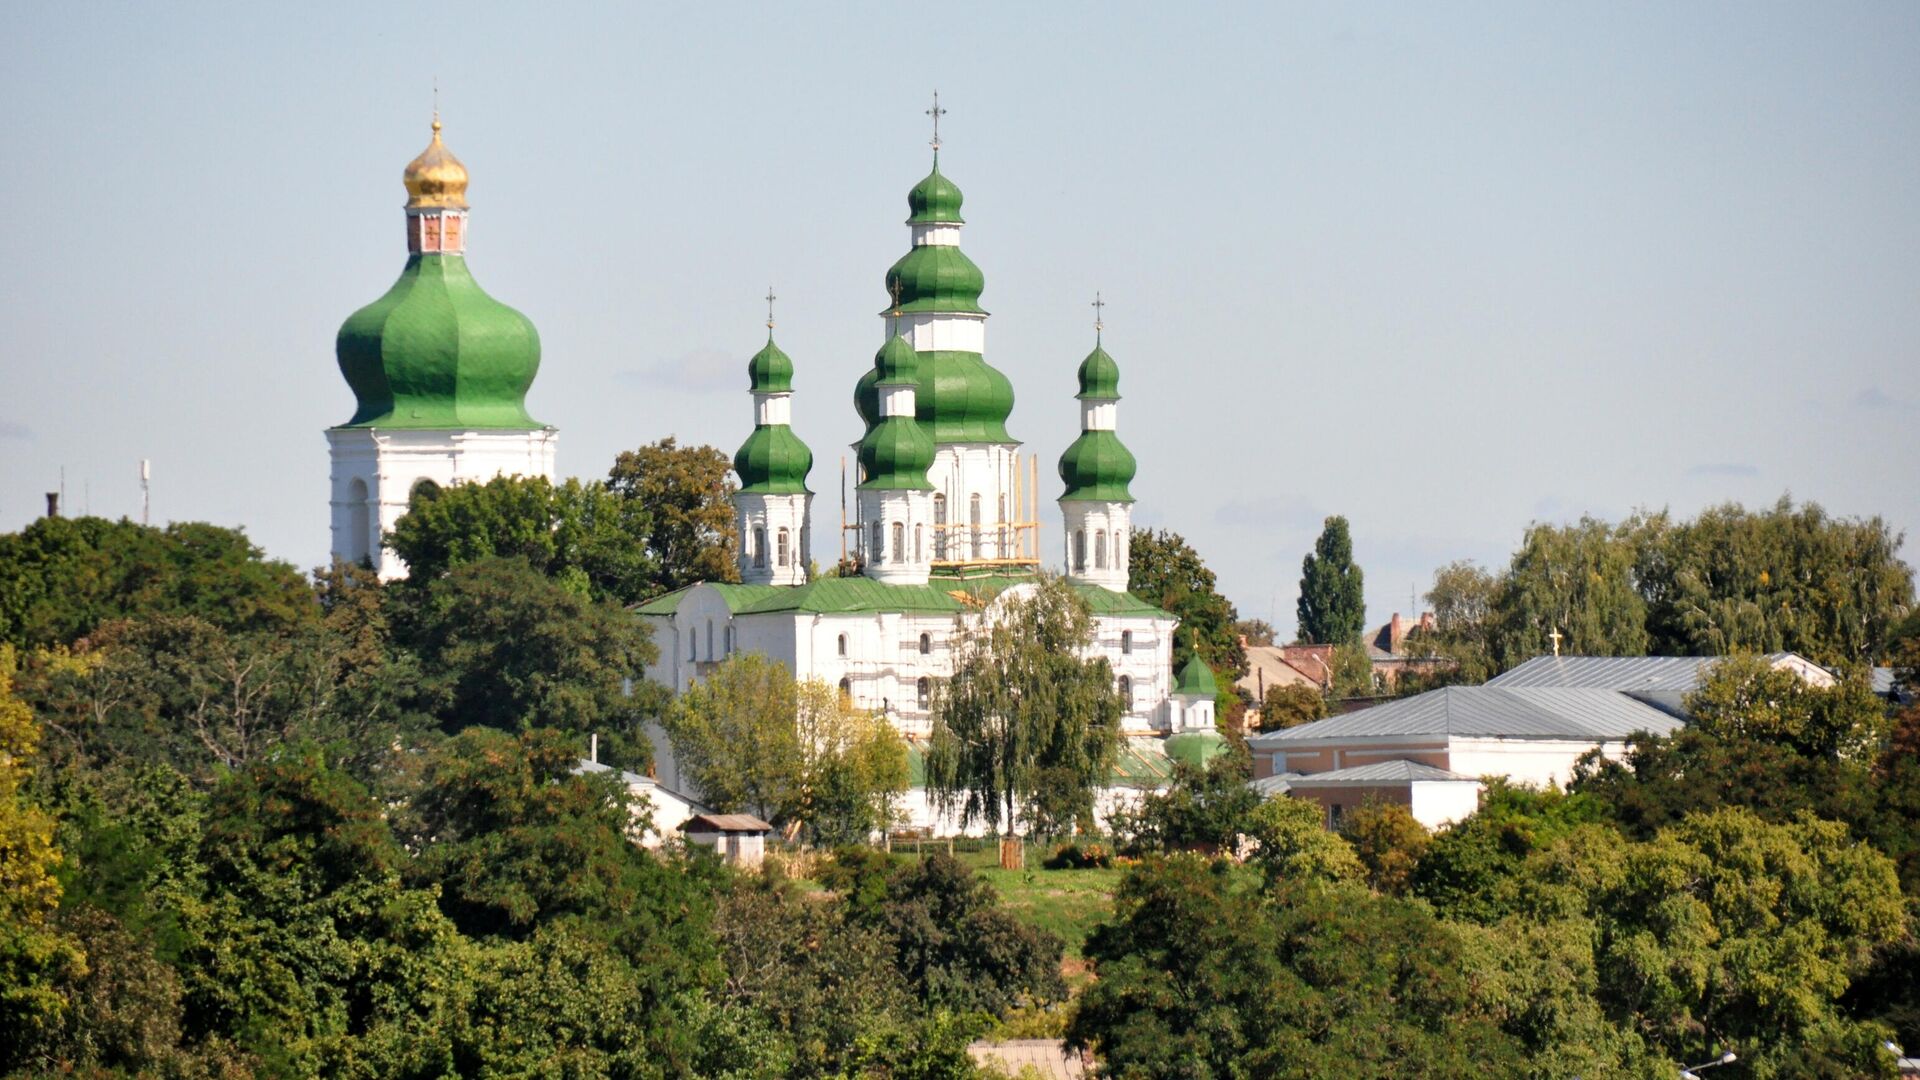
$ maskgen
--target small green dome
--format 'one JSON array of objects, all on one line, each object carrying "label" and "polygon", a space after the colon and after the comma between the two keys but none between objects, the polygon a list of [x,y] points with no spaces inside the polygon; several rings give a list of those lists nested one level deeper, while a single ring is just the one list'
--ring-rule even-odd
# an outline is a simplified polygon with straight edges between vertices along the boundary
[{"label": "small green dome", "polygon": [[958,246],[921,245],[912,248],[887,271],[885,282],[888,297],[898,296],[898,306],[887,310],[908,313],[927,312],[985,314],[978,301],[984,289],[984,274]]},{"label": "small green dome", "polygon": [[1178,695],[1187,695],[1210,698],[1217,696],[1218,688],[1215,676],[1210,666],[1196,654],[1191,655],[1187,663],[1178,674],[1174,691]]},{"label": "small green dome", "polygon": [[1083,431],[1061,456],[1057,470],[1066,487],[1061,501],[1134,502],[1128,486],[1138,470],[1136,460],[1112,430]]},{"label": "small green dome", "polygon": [[791,360],[774,342],[770,331],[766,346],[752,357],[749,363],[750,389],[757,393],[792,392],[793,365]]},{"label": "small green dome", "polygon": [[945,223],[965,224],[960,212],[963,197],[958,187],[939,172],[937,152],[932,172],[909,191],[908,198],[910,210],[909,224]]},{"label": "small green dome", "polygon": [[1204,769],[1210,760],[1228,750],[1226,738],[1217,731],[1192,731],[1173,735],[1165,741],[1163,749],[1168,758],[1184,763],[1192,767]]},{"label": "small green dome", "polygon": [[1081,399],[1118,400],[1120,396],[1118,390],[1119,373],[1117,362],[1097,343],[1096,348],[1084,359],[1078,370],[1080,391],[1077,397]]},{"label": "small green dome", "polygon": [[894,335],[886,342],[875,356],[875,386],[918,386],[919,356],[905,337]]},{"label": "small green dome", "polygon": [[358,408],[346,427],[539,429],[544,426],[527,414],[524,400],[540,365],[538,332],[524,315],[488,296],[473,279],[462,255],[414,254],[389,292],[346,319],[336,339],[337,364],[356,396]]},{"label": "small green dome", "polygon": [[744,493],[787,494],[807,494],[806,479],[813,462],[811,451],[788,425],[762,425],[756,427],[733,457],[733,465]]},{"label": "small green dome", "polygon": [[[1014,441],[1005,424],[1014,406],[1012,383],[1004,374],[986,363],[979,353],[944,351],[920,351],[916,406],[916,416],[937,443],[1009,443]],[[855,386],[855,409],[870,428],[879,418],[876,368],[867,370]]]}]

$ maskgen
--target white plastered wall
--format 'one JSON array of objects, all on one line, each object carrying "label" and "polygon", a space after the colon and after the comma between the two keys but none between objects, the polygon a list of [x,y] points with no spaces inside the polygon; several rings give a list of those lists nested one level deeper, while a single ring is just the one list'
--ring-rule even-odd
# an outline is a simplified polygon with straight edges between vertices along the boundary
[{"label": "white plastered wall", "polygon": [[[740,544],[738,564],[742,582],[756,584],[800,585],[806,582],[806,568],[811,555],[811,538],[808,524],[811,495],[801,494],[735,493],[734,499]],[[786,562],[781,563],[779,535],[781,529],[787,529],[788,543]]]},{"label": "white plastered wall", "polygon": [[1064,500],[1059,503],[1063,517],[1063,556],[1069,580],[1096,585],[1117,592],[1126,592],[1130,557],[1131,508],[1128,503]]}]

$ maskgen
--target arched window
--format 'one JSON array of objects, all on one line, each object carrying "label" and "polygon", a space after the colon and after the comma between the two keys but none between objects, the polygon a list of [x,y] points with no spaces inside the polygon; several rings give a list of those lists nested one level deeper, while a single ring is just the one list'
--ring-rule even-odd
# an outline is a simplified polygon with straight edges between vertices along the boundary
[{"label": "arched window", "polygon": [[924,710],[930,706],[930,693],[931,687],[929,678],[922,677],[916,681],[916,699],[919,708]]},{"label": "arched window", "polygon": [[843,677],[838,684],[838,688],[842,697],[850,701],[852,697],[852,687],[850,678]]},{"label": "arched window", "polygon": [[1074,549],[1073,566],[1075,571],[1085,571],[1087,567],[1087,532],[1083,529],[1075,532],[1074,537]]},{"label": "arched window", "polygon": [[1125,570],[1128,566],[1128,531],[1123,529],[1116,529],[1113,536],[1114,552],[1113,564],[1115,569]]},{"label": "arched window", "polygon": [[725,655],[731,655],[735,650],[735,628],[730,624],[725,627],[724,633]]},{"label": "arched window", "polygon": [[1096,569],[1107,569],[1106,530],[1096,530],[1094,536],[1094,564]]},{"label": "arched window", "polygon": [[972,557],[979,558],[982,554],[982,535],[981,531],[982,517],[982,503],[981,496],[978,492],[971,494],[969,507],[970,517],[970,542]]},{"label": "arched window", "polygon": [[906,551],[904,523],[896,521],[892,523],[892,562],[901,563],[905,561]]},{"label": "arched window", "polygon": [[1123,631],[1121,637],[1121,650],[1123,655],[1131,654],[1132,650],[1132,631]]},{"label": "arched window", "polygon": [[838,635],[837,642],[837,656],[844,657],[848,655],[848,639],[845,633]]},{"label": "arched window", "polygon": [[751,541],[753,565],[757,568],[766,567],[766,532],[764,526],[755,526],[752,531]]},{"label": "arched window", "polygon": [[714,623],[710,618],[706,624],[706,652],[709,660],[717,659],[715,644]]},{"label": "arched window", "polygon": [[1007,498],[1006,493],[1001,493],[998,498],[998,541],[999,549],[997,553],[998,557],[1005,558],[1009,557],[1009,550],[1010,542],[1008,525]]},{"label": "arched window", "polygon": [[343,539],[345,549],[342,553],[345,560],[352,563],[361,563],[369,559],[371,548],[371,517],[367,485],[363,479],[355,478],[349,485],[348,494],[349,506],[347,534]]},{"label": "arched window", "polygon": [[1130,677],[1123,675],[1118,679],[1118,691],[1124,707],[1128,712],[1132,711],[1134,706],[1132,684]]},{"label": "arched window", "polygon": [[919,635],[918,645],[920,654],[928,656],[931,652],[931,635],[928,633],[923,633]]},{"label": "arched window", "polygon": [[790,532],[788,528],[782,527],[777,532],[777,565],[781,568],[787,568],[790,563]]},{"label": "arched window", "polygon": [[870,541],[869,562],[876,563],[883,561],[884,523],[875,520],[870,527]]},{"label": "arched window", "polygon": [[913,557],[916,564],[924,560],[923,535],[923,525],[916,523],[914,529]]},{"label": "arched window", "polygon": [[948,557],[947,533],[948,511],[946,496],[942,493],[938,493],[933,496],[933,556],[936,561],[945,561]]}]

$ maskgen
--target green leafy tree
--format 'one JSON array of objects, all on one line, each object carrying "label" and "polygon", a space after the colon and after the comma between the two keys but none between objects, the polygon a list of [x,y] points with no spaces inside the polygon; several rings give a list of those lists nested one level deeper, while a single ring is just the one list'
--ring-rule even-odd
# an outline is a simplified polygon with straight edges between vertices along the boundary
[{"label": "green leafy tree", "polygon": [[1358,642],[1365,630],[1365,606],[1362,571],[1354,562],[1348,521],[1342,516],[1333,516],[1326,519],[1313,551],[1304,558],[1297,609],[1299,640],[1304,643],[1344,645]]},{"label": "green leafy tree", "polygon": [[1248,817],[1248,835],[1257,843],[1251,862],[1262,870],[1270,889],[1290,885],[1360,881],[1365,871],[1349,842],[1325,828],[1326,811],[1317,802],[1282,796],[1263,800]]},{"label": "green leafy tree", "polygon": [[1135,530],[1130,535],[1128,592],[1179,617],[1181,632],[1174,638],[1172,668],[1178,672],[1196,647],[1204,660],[1218,672],[1229,673],[1236,679],[1246,673],[1247,665],[1236,627],[1239,615],[1232,604],[1216,590],[1216,578],[1193,547],[1178,532]]},{"label": "green leafy tree", "polygon": [[1515,785],[1501,779],[1491,779],[1478,812],[1439,834],[1416,865],[1412,880],[1414,892],[1448,916],[1489,922],[1505,910],[1496,895],[1506,882],[1514,878],[1529,856],[1570,834],[1579,826],[1604,820],[1605,808],[1590,797]]},{"label": "green leafy tree", "polygon": [[1339,835],[1349,843],[1365,870],[1366,881],[1374,890],[1398,896],[1405,895],[1411,890],[1414,871],[1432,841],[1432,834],[1414,817],[1406,805],[1389,802],[1368,802],[1346,813],[1339,824]]},{"label": "green leafy tree", "polygon": [[1336,699],[1370,697],[1379,692],[1374,675],[1372,659],[1365,646],[1357,642],[1334,646],[1331,652],[1331,684],[1327,695]]},{"label": "green leafy tree", "polygon": [[1125,837],[1132,850],[1164,853],[1188,850],[1232,853],[1242,835],[1252,832],[1253,817],[1262,797],[1247,785],[1251,762],[1244,750],[1216,755],[1202,769],[1176,761],[1170,785],[1164,791],[1146,793],[1134,809],[1116,813],[1111,823],[1114,833]]},{"label": "green leafy tree", "polygon": [[156,528],[86,516],[82,518],[41,518],[18,533],[0,535],[0,639],[25,649],[71,644],[109,621],[150,615],[193,616],[229,632],[279,632],[313,622],[319,613],[300,574],[286,563],[270,560],[238,530],[191,522]]},{"label": "green leafy tree", "polygon": [[1258,729],[1263,732],[1281,730],[1324,718],[1327,714],[1326,699],[1318,689],[1304,684],[1269,685],[1260,708]]},{"label": "green leafy tree", "polygon": [[907,743],[883,715],[854,707],[848,697],[816,678],[797,685],[794,718],[801,758],[800,781],[794,815],[815,843],[827,845],[862,842],[874,831],[885,831],[893,823],[895,802],[907,788],[910,779]]},{"label": "green leafy tree", "polygon": [[1645,655],[1652,640],[1647,632],[1647,603],[1637,588],[1634,572],[1638,552],[1633,525],[1614,526],[1585,516],[1576,525],[1564,526],[1536,524],[1527,530],[1521,549],[1514,555],[1499,596],[1499,613],[1495,635],[1495,657],[1502,669],[1551,650],[1551,633],[1562,633],[1561,651],[1569,655],[1616,656]]},{"label": "green leafy tree", "polygon": [[701,581],[738,582],[737,552],[738,542],[731,496],[738,488],[730,473],[731,463],[728,456],[712,446],[679,446],[672,436],[619,454],[608,475],[611,491],[646,509],[651,516],[645,549],[655,566],[649,596],[670,591]]},{"label": "green leafy tree", "polygon": [[612,491],[600,483],[583,484],[571,479],[557,485],[543,477],[502,476],[480,483],[465,483],[446,488],[423,484],[410,498],[408,512],[398,520],[386,543],[407,564],[409,582],[429,586],[460,566],[501,558],[514,558],[594,599],[628,604],[653,595],[657,568],[646,547],[653,520],[645,504]]},{"label": "green leafy tree", "polygon": [[967,866],[942,853],[898,867],[889,877],[884,900],[865,917],[891,942],[896,966],[910,993],[926,1006],[962,1013],[983,1012],[999,1016],[1023,1002],[1044,1005],[1064,999],[1066,988],[1059,969],[1064,947],[1060,937],[1022,921],[1003,906],[994,887]]},{"label": "green leafy tree", "polygon": [[1072,801],[1076,817],[1091,814],[1094,789],[1105,780],[1117,747],[1124,708],[1105,658],[1082,659],[1092,639],[1092,619],[1085,602],[1057,578],[1046,578],[1028,594],[1004,594],[977,625],[967,628],[957,641],[954,674],[934,695],[932,736],[926,758],[927,785],[939,806],[960,809],[963,821],[983,820],[995,830],[1015,831],[1017,803],[1032,800],[1044,781],[1054,802]]},{"label": "green leafy tree", "polygon": [[649,745],[637,729],[643,700],[630,691],[656,653],[647,632],[616,604],[590,601],[512,557],[463,564],[430,585],[407,616],[403,639],[420,660],[422,701],[446,729],[454,732],[474,725],[516,731],[548,726],[580,734],[608,731],[609,762],[640,768],[650,759]]},{"label": "green leafy tree", "polygon": [[799,689],[786,666],[757,652],[742,652],[724,659],[703,681],[695,682],[674,700],[663,721],[673,747],[675,759],[704,802],[722,812],[748,811],[771,821],[787,819],[802,798],[806,760],[796,719],[799,708]]},{"label": "green leafy tree", "polygon": [[1254,618],[1239,620],[1235,625],[1235,632],[1246,640],[1247,646],[1273,646],[1277,634],[1272,625],[1262,619]]},{"label": "green leafy tree", "polygon": [[1453,660],[1458,667],[1448,676],[1461,684],[1479,685],[1499,672],[1495,662],[1495,639],[1497,606],[1501,599],[1502,579],[1469,560],[1450,563],[1435,572],[1433,582],[1425,598],[1435,616],[1431,632],[1416,628],[1403,643],[1402,651],[1418,656],[1440,656]]}]

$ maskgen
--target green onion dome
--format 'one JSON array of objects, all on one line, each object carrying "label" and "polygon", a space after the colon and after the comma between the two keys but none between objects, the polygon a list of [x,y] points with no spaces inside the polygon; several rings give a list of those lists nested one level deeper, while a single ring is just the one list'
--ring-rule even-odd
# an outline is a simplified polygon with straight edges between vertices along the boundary
[{"label": "green onion dome", "polygon": [[1204,769],[1211,759],[1227,751],[1228,747],[1225,737],[1216,730],[1184,732],[1170,737],[1165,741],[1163,749],[1169,759],[1187,764],[1191,767]]},{"label": "green onion dome", "polygon": [[792,392],[793,365],[791,360],[774,342],[770,333],[766,346],[752,357],[749,363],[750,388],[753,393]]},{"label": "green onion dome", "polygon": [[1120,396],[1118,390],[1119,373],[1117,363],[1098,343],[1095,349],[1084,359],[1078,370],[1080,391],[1077,397],[1081,399],[1118,400]]},{"label": "green onion dome", "polygon": [[733,464],[744,493],[785,494],[807,494],[806,479],[813,462],[812,452],[787,425],[758,425],[734,455]]},{"label": "green onion dome", "polygon": [[1082,432],[1060,457],[1058,472],[1066,488],[1061,501],[1133,502],[1129,486],[1137,471],[1137,461],[1112,430],[1091,430]]},{"label": "green onion dome", "polygon": [[1174,694],[1204,697],[1215,697],[1218,692],[1218,685],[1212,669],[1196,652],[1189,659],[1178,674],[1174,690]]},{"label": "green onion dome", "polygon": [[938,223],[965,224],[960,212],[963,196],[957,186],[940,173],[936,151],[932,172],[910,190],[908,197],[910,214],[907,224],[925,224]]},{"label": "green onion dome", "polygon": [[523,314],[489,297],[471,277],[464,257],[456,254],[413,254],[398,280],[384,296],[353,314],[343,323],[336,340],[337,363],[357,398],[358,408],[346,427],[417,428],[536,429],[544,427],[527,413],[524,400],[539,367],[540,349],[537,330]]},{"label": "green onion dome", "polygon": [[[863,490],[932,490],[926,474],[935,457],[934,440],[915,416],[883,416],[871,424],[858,446],[858,458],[864,478],[858,487]],[[874,368],[868,373],[873,377],[876,396],[880,387],[915,387],[920,358],[904,338],[894,335],[876,355]]]},{"label": "green onion dome", "polygon": [[[928,351],[919,354],[920,366],[916,397],[916,416],[937,443],[1013,443],[1005,423],[1013,408],[1014,394],[1010,380],[1001,372],[987,364],[978,352]],[[876,369],[868,369],[855,386],[855,406],[862,419],[870,428],[879,418]]]},{"label": "green onion dome", "polygon": [[958,246],[928,245],[914,246],[887,271],[885,283],[888,296],[898,296],[897,311],[908,314],[926,312],[986,315],[978,302],[984,287],[984,276],[978,267]]}]

